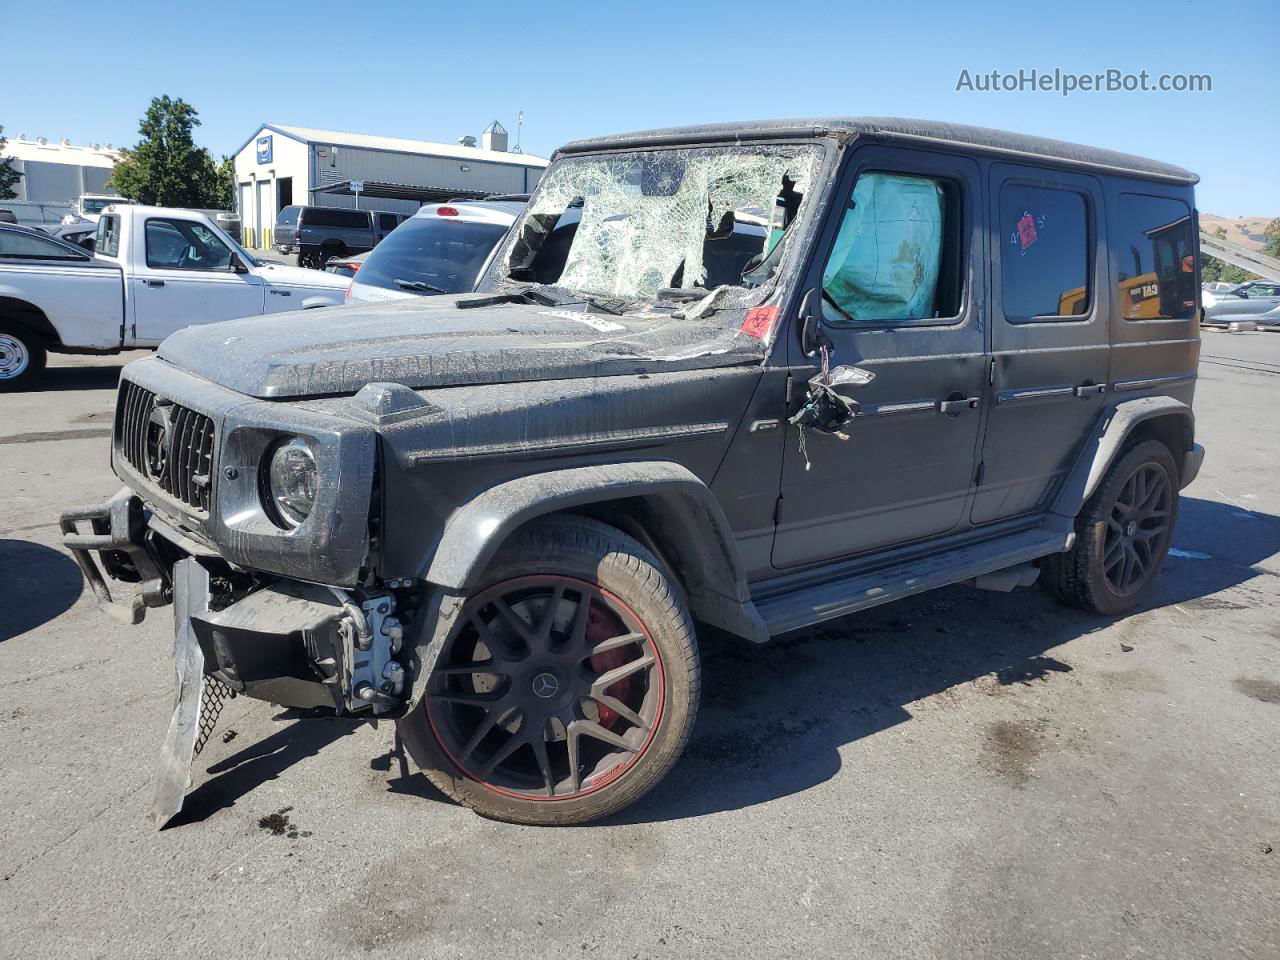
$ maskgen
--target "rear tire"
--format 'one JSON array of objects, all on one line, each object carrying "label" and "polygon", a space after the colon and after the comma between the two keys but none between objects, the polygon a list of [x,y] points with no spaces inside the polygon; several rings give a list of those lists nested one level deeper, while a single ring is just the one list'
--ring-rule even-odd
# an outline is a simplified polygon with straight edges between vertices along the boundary
[{"label": "rear tire", "polygon": [[700,668],[691,619],[680,592],[650,552],[622,531],[593,519],[564,515],[531,522],[505,543],[457,615],[430,641],[441,649],[421,701],[397,725],[406,747],[432,783],[453,799],[486,817],[521,824],[566,825],[587,823],[625,808],[649,791],[673,767],[689,739],[699,700]]},{"label": "rear tire", "polygon": [[1075,520],[1076,542],[1070,551],[1042,559],[1040,582],[1061,601],[1092,612],[1107,615],[1124,613],[1136,606],[1156,579],[1170,547],[1176,523],[1179,497],[1179,472],[1169,448],[1158,440],[1148,440],[1137,443],[1117,460]]},{"label": "rear tire", "polygon": [[0,392],[13,392],[31,389],[42,379],[47,364],[47,352],[44,344],[38,335],[25,326],[11,321],[0,320]]}]

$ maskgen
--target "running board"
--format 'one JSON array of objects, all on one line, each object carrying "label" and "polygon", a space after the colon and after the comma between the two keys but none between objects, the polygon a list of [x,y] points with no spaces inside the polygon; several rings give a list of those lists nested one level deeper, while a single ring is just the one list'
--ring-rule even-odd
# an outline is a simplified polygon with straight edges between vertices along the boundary
[{"label": "running board", "polygon": [[882,604],[1014,566],[1069,549],[1074,535],[1037,529],[956,549],[930,558],[919,559],[757,600],[755,604],[771,635],[781,634]]}]

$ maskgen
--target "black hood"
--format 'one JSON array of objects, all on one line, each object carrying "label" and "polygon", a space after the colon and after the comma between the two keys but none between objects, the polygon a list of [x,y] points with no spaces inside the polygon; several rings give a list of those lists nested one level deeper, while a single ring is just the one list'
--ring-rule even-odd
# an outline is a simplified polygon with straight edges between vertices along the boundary
[{"label": "black hood", "polygon": [[253,397],[277,399],[354,393],[369,382],[396,382],[414,388],[620,375],[659,370],[685,370],[759,362],[765,352],[762,342],[739,331],[744,310],[727,309],[697,320],[676,319],[664,312],[628,317],[585,311],[582,304],[557,308],[519,303],[460,309],[457,296],[443,296],[384,304],[323,308],[185,328],[165,340],[158,352],[163,359],[208,380]]}]

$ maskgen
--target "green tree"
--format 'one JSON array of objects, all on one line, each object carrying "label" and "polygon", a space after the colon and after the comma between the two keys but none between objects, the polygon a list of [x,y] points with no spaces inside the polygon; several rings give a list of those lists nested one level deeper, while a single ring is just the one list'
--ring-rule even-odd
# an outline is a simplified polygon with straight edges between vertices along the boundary
[{"label": "green tree", "polygon": [[231,191],[222,182],[227,161],[218,167],[207,149],[195,145],[192,132],[200,123],[196,109],[183,100],[164,96],[153,98],[138,128],[142,139],[135,147],[122,151],[123,157],[113,170],[109,185],[127,198],[139,203],[172,207],[215,208],[228,206]]},{"label": "green tree", "polygon": [[[17,194],[14,187],[23,174],[12,168],[9,160],[0,158],[0,200],[17,198]],[[3,135],[3,126],[0,124],[0,151],[2,151],[7,143],[7,139]]]},{"label": "green tree", "polygon": [[1280,218],[1275,218],[1269,222],[1267,226],[1264,230],[1264,251],[1268,256],[1280,258]]}]

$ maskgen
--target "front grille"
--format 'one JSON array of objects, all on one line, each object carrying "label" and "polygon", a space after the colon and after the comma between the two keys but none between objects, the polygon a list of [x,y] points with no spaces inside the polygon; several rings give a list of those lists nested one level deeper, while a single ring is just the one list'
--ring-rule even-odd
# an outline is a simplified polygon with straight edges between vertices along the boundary
[{"label": "front grille", "polygon": [[207,514],[210,504],[214,446],[214,423],[209,417],[167,400],[132,382],[122,380],[117,404],[115,428],[115,442],[120,453],[133,468],[168,494],[198,511]]}]

